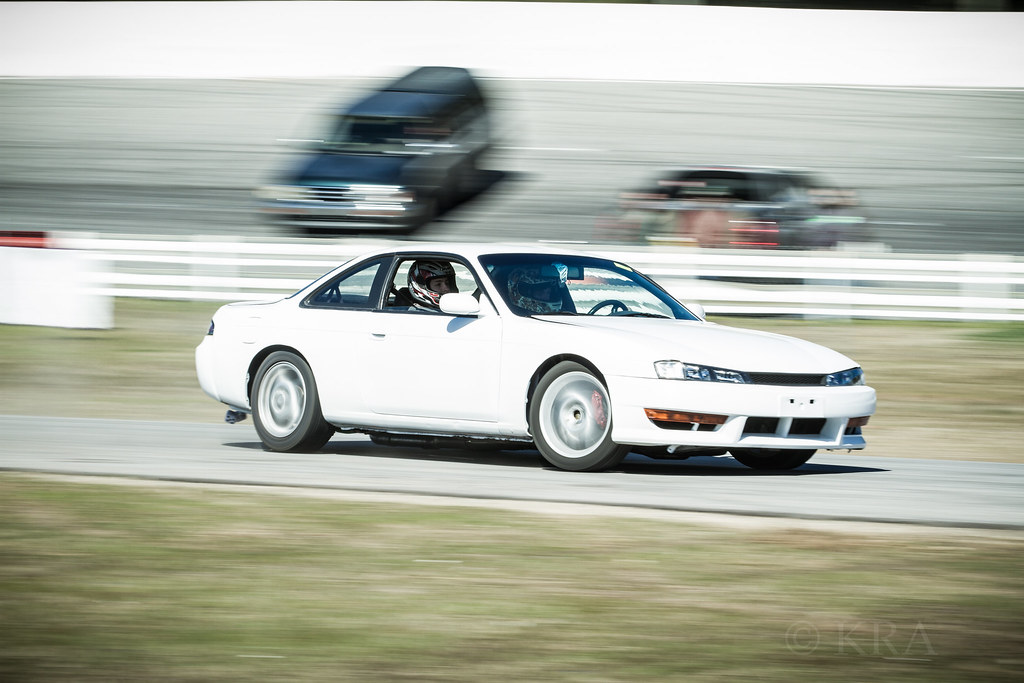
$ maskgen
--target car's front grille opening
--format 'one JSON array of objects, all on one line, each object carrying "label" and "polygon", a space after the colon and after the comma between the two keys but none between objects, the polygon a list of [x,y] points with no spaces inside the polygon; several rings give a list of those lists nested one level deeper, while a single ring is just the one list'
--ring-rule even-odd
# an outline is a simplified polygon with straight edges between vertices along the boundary
[{"label": "car's front grille opening", "polygon": [[361,197],[351,192],[349,188],[343,187],[310,186],[306,191],[309,199],[317,201],[331,202],[352,201]]},{"label": "car's front grille opening", "polygon": [[784,386],[804,386],[823,385],[825,381],[825,375],[819,374],[768,373],[759,373],[753,372],[748,374],[753,384]]},{"label": "car's front grille opening", "polygon": [[784,434],[779,434],[780,418],[755,416],[746,418],[743,435],[757,435],[798,436],[820,435],[826,424],[826,418],[793,418]]},{"label": "car's front grille opening", "polygon": [[777,431],[779,419],[771,417],[748,417],[745,424],[744,430],[743,434],[773,434]]},{"label": "car's front grille opening", "polygon": [[679,431],[716,431],[720,425],[667,421],[651,420],[655,425],[663,429]]},{"label": "car's front grille opening", "polygon": [[789,430],[789,435],[820,435],[825,426],[826,420],[823,418],[798,418],[793,420],[792,424]]},{"label": "car's front grille opening", "polygon": [[681,431],[692,431],[695,423],[683,422],[678,422],[662,420],[651,420],[654,424],[663,429]]},{"label": "car's front grille opening", "polygon": [[870,416],[864,416],[862,417],[856,417],[849,420],[845,429],[845,435],[862,435],[862,427],[868,424]]}]

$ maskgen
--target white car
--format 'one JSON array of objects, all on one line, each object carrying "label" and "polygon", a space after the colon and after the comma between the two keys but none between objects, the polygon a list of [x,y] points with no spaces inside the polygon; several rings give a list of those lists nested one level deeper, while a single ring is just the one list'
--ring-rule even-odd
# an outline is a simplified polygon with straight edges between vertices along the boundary
[{"label": "white car", "polygon": [[[198,380],[205,393],[228,406],[229,422],[251,413],[263,445],[274,451],[315,451],[337,431],[367,433],[375,442],[436,444],[453,437],[463,443],[536,448],[551,465],[568,470],[594,471],[615,467],[630,451],[665,458],[729,454],[745,465],[760,469],[790,469],[802,465],[819,449],[863,449],[861,429],[875,410],[875,393],[854,361],[837,352],[801,339],[707,323],[699,305],[684,306],[646,276],[617,261],[570,251],[488,245],[412,244],[378,250],[347,262],[287,298],[267,303],[233,303],[218,309],[196,354]],[[407,299],[408,272],[416,261],[451,264],[455,291],[439,296],[439,311],[412,307]]]}]

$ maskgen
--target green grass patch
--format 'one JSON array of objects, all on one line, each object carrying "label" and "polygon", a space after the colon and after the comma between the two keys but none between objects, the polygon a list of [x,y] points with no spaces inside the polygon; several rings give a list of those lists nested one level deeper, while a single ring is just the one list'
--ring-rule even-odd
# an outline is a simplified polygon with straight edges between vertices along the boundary
[{"label": "green grass patch", "polygon": [[223,411],[197,387],[193,352],[206,333],[211,316],[221,304],[212,303],[130,299],[115,300],[115,328],[108,330],[79,330],[28,326],[0,325],[0,412],[8,414],[34,414],[76,417],[104,417],[182,421],[210,421],[222,418]]},{"label": "green grass patch", "polygon": [[20,475],[0,475],[0,680],[407,680],[430,681],[532,680],[561,681],[707,680],[1018,680],[1023,669],[1024,579],[1018,569],[1023,540],[1017,535],[857,534],[794,528],[743,530],[610,517],[552,517],[507,511],[310,499],[202,489],[73,484]]},{"label": "green grass patch", "polygon": [[971,336],[981,341],[1004,342],[1020,345],[1024,345],[1024,323],[1004,323],[1002,324],[994,324],[985,329],[980,329]]}]

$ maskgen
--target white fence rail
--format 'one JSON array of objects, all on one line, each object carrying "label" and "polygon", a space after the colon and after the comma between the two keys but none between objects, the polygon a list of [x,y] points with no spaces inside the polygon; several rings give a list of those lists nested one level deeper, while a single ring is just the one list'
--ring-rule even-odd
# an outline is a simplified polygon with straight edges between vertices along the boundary
[{"label": "white fence rail", "polygon": [[[849,251],[817,252],[717,251],[682,247],[634,248],[581,244],[572,247],[622,260],[656,279],[681,300],[700,302],[709,313],[729,315],[792,315],[892,319],[1003,321],[1024,321],[1024,258],[1007,255],[915,255]],[[269,299],[292,292],[350,257],[389,243],[381,240],[307,240],[273,243],[223,237],[199,237],[180,240],[67,235],[53,239],[54,246],[79,250],[98,263],[92,285],[95,294],[112,296],[216,301]]]}]

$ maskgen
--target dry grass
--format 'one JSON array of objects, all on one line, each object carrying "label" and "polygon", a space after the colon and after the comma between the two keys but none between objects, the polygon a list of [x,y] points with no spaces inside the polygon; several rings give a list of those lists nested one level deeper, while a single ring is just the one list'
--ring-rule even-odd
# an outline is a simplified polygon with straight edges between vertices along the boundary
[{"label": "dry grass", "polygon": [[933,530],[881,536],[783,528],[751,530],[603,516],[559,516],[492,510],[302,498],[203,489],[84,485],[9,473],[0,477],[0,679],[24,681],[89,680],[294,680],[541,681],[738,680],[794,681],[897,680],[910,681],[1019,680],[1024,668],[1024,582],[1017,567],[1024,543],[1018,533],[938,536]]}]

